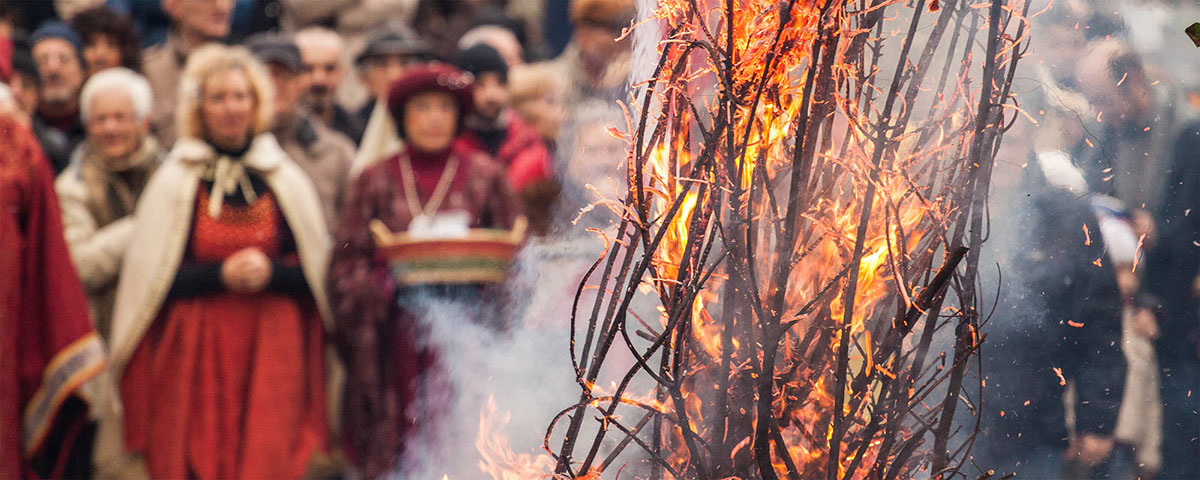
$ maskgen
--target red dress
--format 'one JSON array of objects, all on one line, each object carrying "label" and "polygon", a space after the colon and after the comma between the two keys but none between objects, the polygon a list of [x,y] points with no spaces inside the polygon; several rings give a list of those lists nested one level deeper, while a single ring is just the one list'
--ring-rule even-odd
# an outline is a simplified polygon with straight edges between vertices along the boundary
[{"label": "red dress", "polygon": [[[167,301],[129,363],[122,381],[127,447],[144,454],[152,478],[297,478],[303,475],[312,454],[327,447],[322,324],[311,299],[302,302],[288,295],[266,291],[252,296],[226,292]],[[284,221],[269,191],[247,206],[224,205],[218,219],[206,214],[207,188],[199,188],[186,261],[219,262],[244,247],[257,247],[273,259],[281,258],[280,222]]]}]

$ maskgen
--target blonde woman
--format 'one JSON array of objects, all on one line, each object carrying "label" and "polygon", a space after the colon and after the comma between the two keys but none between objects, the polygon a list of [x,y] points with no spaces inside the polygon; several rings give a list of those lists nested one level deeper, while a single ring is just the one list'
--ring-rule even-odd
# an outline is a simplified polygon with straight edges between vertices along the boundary
[{"label": "blonde woman", "polygon": [[329,246],[318,195],[304,173],[288,158],[269,131],[273,107],[271,83],[263,67],[244,48],[210,45],[193,52],[188,61],[180,87],[177,126],[180,137],[147,187],[136,211],[133,246],[127,251],[118,288],[111,343],[112,366],[124,406],[124,448],[142,457],[152,478],[294,478],[302,476],[315,454],[328,448],[323,323],[330,320],[324,282]]}]

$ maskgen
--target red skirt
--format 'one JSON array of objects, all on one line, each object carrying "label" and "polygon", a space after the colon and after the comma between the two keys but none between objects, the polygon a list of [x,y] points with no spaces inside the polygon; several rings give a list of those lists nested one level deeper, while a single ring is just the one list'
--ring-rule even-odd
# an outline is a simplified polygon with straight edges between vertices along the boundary
[{"label": "red skirt", "polygon": [[327,436],[321,322],[315,315],[305,319],[304,310],[291,297],[269,294],[253,296],[222,294],[214,296],[176,301],[167,306],[130,361],[122,382],[127,446],[131,451],[143,453],[152,478],[300,478],[313,454],[325,448]]}]

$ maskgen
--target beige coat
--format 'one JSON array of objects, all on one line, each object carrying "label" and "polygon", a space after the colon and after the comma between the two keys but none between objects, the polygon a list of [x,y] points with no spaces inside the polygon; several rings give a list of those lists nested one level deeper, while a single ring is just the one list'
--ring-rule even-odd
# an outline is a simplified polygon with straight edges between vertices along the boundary
[{"label": "beige coat", "polygon": [[344,136],[308,116],[300,114],[278,119],[273,132],[285,152],[308,176],[315,188],[320,201],[326,224],[332,228],[335,213],[339,205],[355,153],[354,144]]},{"label": "beige coat", "polygon": [[151,87],[154,97],[153,105],[150,116],[152,129],[155,135],[163,145],[172,145],[177,137],[175,113],[178,100],[178,91],[187,55],[178,36],[174,34],[169,34],[165,43],[147,48],[143,53],[143,72]]},{"label": "beige coat", "polygon": [[[208,144],[192,138],[182,138],[177,142],[144,191],[136,212],[131,243],[123,260],[114,309],[112,334],[110,340],[110,370],[114,382],[119,383],[125,367],[161,308],[186,249],[195,206],[194,202],[202,173],[216,158],[216,153]],[[331,243],[316,193],[306,174],[290,160],[272,134],[260,134],[254,140],[243,161],[245,166],[260,174],[272,191],[295,239],[302,269],[327,329],[333,331],[332,314],[325,288]],[[146,475],[140,460],[123,450],[122,420],[118,417],[101,418],[95,456],[98,477],[125,477]],[[336,431],[337,394],[340,390],[341,369],[332,356],[327,354],[331,423]]]},{"label": "beige coat", "polygon": [[[89,159],[89,142],[84,142],[73,155],[71,165],[56,179],[55,188],[61,210],[64,236],[68,244],[73,263],[87,294],[94,325],[99,333],[107,340],[110,332],[112,310],[117,280],[123,255],[132,237],[133,230],[132,207],[127,211],[129,215],[113,220],[97,214],[94,204],[109,200],[105,198],[96,199],[94,189],[105,191],[111,189],[107,185],[89,186],[84,163],[94,159]],[[145,170],[140,174],[147,175],[157,166],[161,152],[153,139],[147,138],[140,149],[134,152],[136,167]],[[136,201],[137,191],[131,191],[131,200]]]}]

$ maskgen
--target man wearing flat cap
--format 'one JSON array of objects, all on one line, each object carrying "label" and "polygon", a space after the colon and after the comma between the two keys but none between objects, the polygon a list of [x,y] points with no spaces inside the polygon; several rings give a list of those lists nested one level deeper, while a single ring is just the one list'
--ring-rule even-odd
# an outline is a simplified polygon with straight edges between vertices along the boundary
[{"label": "man wearing flat cap", "polygon": [[246,45],[259,60],[266,65],[275,86],[275,112],[272,132],[290,158],[306,172],[316,189],[326,220],[326,225],[333,225],[334,215],[338,205],[354,153],[354,144],[343,135],[332,130],[314,118],[306,107],[299,101],[305,86],[302,76],[303,66],[299,49],[293,41],[286,37],[276,34],[258,34],[247,39]]},{"label": "man wearing flat cap", "polygon": [[35,31],[31,38],[32,52],[39,78],[38,101],[33,117],[33,126],[46,156],[50,161],[56,174],[64,170],[74,149],[86,136],[79,115],[79,95],[84,79],[84,64],[81,39],[71,28],[62,22],[51,21],[45,23]]},{"label": "man wearing flat cap", "polygon": [[363,125],[368,125],[377,99],[386,98],[389,86],[410,67],[436,60],[437,56],[428,44],[410,32],[392,28],[385,28],[374,33],[370,38],[365,48],[356,58],[355,62],[363,82],[368,88],[370,96],[355,114]]}]

